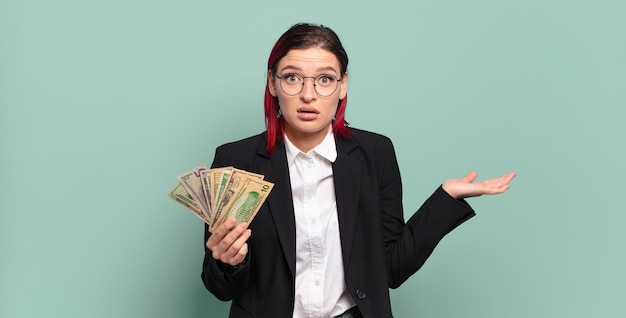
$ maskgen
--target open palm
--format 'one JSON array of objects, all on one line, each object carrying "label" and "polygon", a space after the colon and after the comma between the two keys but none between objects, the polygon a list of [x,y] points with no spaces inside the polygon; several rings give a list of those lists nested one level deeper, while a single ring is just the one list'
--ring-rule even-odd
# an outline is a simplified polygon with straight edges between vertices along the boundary
[{"label": "open palm", "polygon": [[497,194],[505,192],[509,187],[509,182],[516,176],[515,172],[508,173],[496,178],[493,178],[478,182],[474,182],[479,173],[472,171],[462,178],[446,180],[442,186],[445,191],[453,197],[457,199],[480,196],[487,194]]}]

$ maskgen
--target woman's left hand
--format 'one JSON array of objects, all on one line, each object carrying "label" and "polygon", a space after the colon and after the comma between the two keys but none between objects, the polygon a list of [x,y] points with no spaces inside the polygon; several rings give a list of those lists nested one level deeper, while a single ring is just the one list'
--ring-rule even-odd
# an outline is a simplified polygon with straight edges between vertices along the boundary
[{"label": "woman's left hand", "polygon": [[448,179],[443,183],[442,188],[449,194],[456,199],[479,196],[487,194],[497,194],[505,192],[509,187],[509,183],[516,175],[514,171],[497,178],[493,178],[478,182],[474,182],[478,174],[474,170],[462,178],[456,179]]}]

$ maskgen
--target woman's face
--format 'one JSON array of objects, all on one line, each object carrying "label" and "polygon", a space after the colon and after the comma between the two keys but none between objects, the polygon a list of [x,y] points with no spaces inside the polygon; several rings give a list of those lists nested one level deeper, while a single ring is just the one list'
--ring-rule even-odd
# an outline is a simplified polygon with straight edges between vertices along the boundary
[{"label": "woman's face", "polygon": [[[288,138],[296,144],[301,138],[322,141],[335,115],[340,99],[346,98],[347,90],[347,75],[342,75],[339,61],[334,54],[327,50],[315,47],[304,49],[295,49],[288,52],[279,62],[276,69],[276,76],[283,76],[287,74],[298,75],[305,80],[301,92],[292,96],[287,94],[283,88],[287,88],[285,84],[281,85],[281,81],[268,72],[269,88],[271,94],[278,98],[280,110],[284,121],[285,132]],[[322,96],[317,93],[314,86],[314,78],[318,78],[322,81],[326,81],[324,75],[338,79],[341,78],[335,91],[327,96]],[[321,85],[318,85],[318,90],[322,91]]]}]

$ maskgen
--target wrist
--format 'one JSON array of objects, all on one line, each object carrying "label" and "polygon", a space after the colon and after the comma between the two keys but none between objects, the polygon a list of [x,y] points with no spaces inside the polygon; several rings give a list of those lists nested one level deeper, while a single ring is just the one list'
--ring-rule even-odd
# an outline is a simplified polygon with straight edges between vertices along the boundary
[{"label": "wrist", "polygon": [[452,192],[449,187],[449,185],[448,185],[444,182],[445,183],[441,186],[444,191],[453,198],[457,200],[459,199],[457,195]]},{"label": "wrist", "polygon": [[248,257],[246,256],[242,262],[238,264],[234,265],[222,262],[218,260],[218,266],[224,271],[230,274],[234,273],[246,265]]}]

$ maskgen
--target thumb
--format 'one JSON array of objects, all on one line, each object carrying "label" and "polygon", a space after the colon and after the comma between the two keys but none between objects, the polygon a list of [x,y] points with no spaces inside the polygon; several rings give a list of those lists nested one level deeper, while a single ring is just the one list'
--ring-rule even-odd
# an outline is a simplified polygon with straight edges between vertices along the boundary
[{"label": "thumb", "polygon": [[478,174],[476,171],[471,171],[471,172],[467,174],[464,178],[468,183],[471,183],[477,178]]}]

